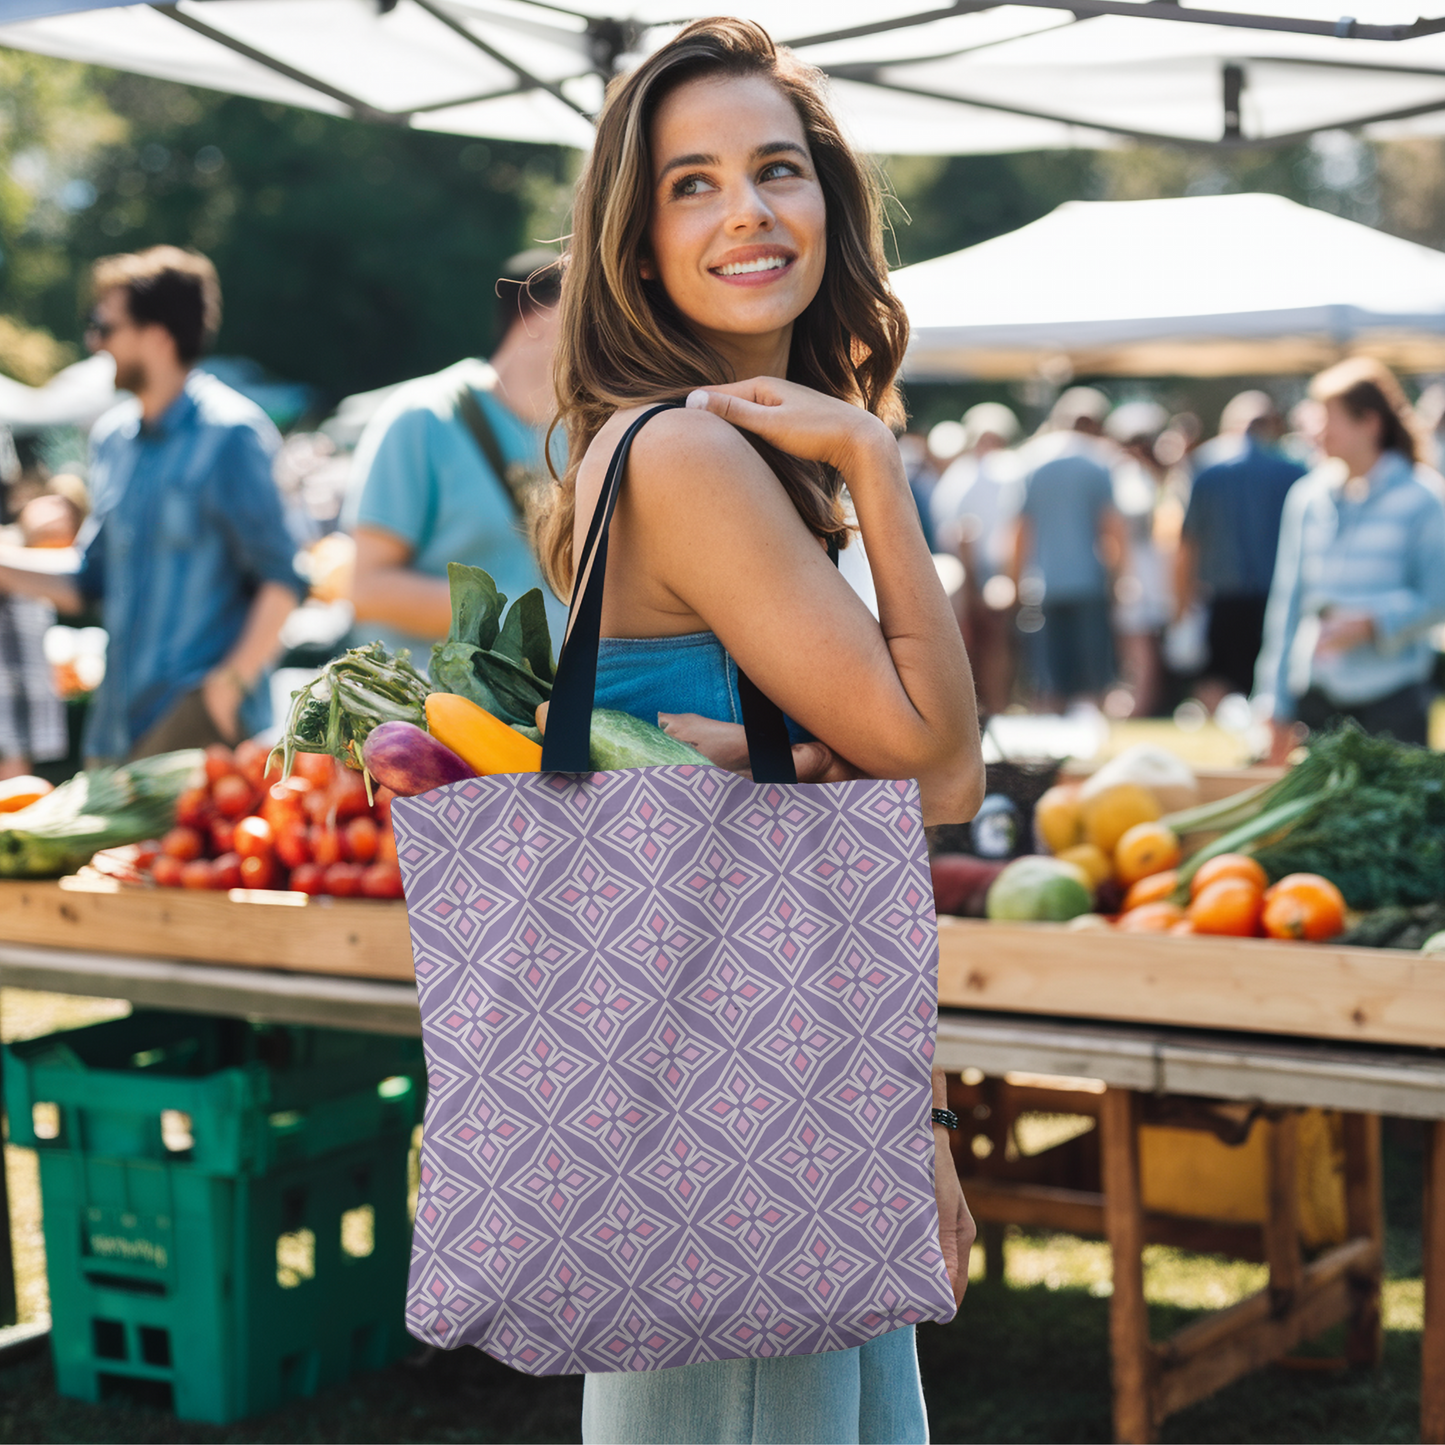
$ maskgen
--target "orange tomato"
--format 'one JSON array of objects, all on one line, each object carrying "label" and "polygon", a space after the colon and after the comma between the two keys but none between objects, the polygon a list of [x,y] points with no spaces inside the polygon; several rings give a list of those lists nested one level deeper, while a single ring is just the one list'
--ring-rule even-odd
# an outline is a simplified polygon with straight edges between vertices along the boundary
[{"label": "orange tomato", "polygon": [[1196,933],[1233,936],[1254,936],[1258,933],[1263,894],[1252,882],[1239,877],[1225,876],[1207,885],[1192,899],[1187,913]]},{"label": "orange tomato", "polygon": [[1172,830],[1156,821],[1138,823],[1126,831],[1116,845],[1114,856],[1115,873],[1121,883],[1128,885],[1174,866],[1179,862],[1181,854],[1179,840]]},{"label": "orange tomato", "polygon": [[1213,883],[1226,878],[1241,879],[1251,883],[1261,894],[1268,886],[1268,878],[1262,866],[1252,856],[1236,853],[1225,853],[1208,860],[1200,866],[1191,879],[1190,889],[1192,898]]},{"label": "orange tomato", "polygon": [[1323,941],[1337,936],[1344,928],[1345,900],[1336,885],[1320,875],[1299,873],[1286,876],[1267,890],[1264,896],[1263,922],[1266,933],[1273,938],[1298,940]]},{"label": "orange tomato", "polygon": [[1170,869],[1152,874],[1131,884],[1123,900],[1122,911],[1126,913],[1144,904],[1168,900],[1177,886],[1177,870]]},{"label": "orange tomato", "polygon": [[1120,916],[1117,926],[1119,930],[1129,932],[1166,933],[1176,924],[1185,917],[1184,910],[1172,903],[1165,901],[1154,901],[1145,903]]}]

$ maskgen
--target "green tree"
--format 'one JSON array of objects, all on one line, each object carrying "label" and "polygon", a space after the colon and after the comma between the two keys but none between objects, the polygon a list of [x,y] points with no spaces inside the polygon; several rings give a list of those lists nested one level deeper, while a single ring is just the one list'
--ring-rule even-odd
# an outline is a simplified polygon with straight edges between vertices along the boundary
[{"label": "green tree", "polygon": [[[226,303],[218,351],[250,356],[281,376],[309,382],[331,398],[440,368],[464,355],[485,352],[494,339],[494,278],[501,261],[539,236],[555,234],[574,159],[559,148],[492,142],[357,122],[138,77],[32,60],[55,93],[49,72],[70,72],[69,85],[100,116],[114,117],[113,131],[84,155],[51,161],[9,248],[20,260],[0,274],[0,310],[79,342],[88,266],[98,256],[164,242],[196,247],[212,257],[220,274]],[[48,235],[34,223],[48,216]]]}]

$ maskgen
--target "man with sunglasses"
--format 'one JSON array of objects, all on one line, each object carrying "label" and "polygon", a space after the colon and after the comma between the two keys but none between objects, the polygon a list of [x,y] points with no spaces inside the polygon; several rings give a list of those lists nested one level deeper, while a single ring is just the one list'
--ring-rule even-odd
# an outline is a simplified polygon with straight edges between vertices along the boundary
[{"label": "man with sunglasses", "polygon": [[271,721],[267,679],[282,624],[306,592],[293,567],[294,551],[270,466],[280,438],[260,408],[195,367],[219,328],[221,297],[215,270],[206,257],[174,247],[156,247],[139,254],[107,257],[93,268],[95,306],[87,332],[88,345],[115,358],[117,387],[134,395],[101,418],[92,433],[90,477],[93,511],[77,541],[78,566],[44,571],[14,548],[0,554],[0,590],[47,598],[65,613],[99,602],[109,640],[105,675],[88,712],[83,749],[88,760],[119,760],[248,736]]}]

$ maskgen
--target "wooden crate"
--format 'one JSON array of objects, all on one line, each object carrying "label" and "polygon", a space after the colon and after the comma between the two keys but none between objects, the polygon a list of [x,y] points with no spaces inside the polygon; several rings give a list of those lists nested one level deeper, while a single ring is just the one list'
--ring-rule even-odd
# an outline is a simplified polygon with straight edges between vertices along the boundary
[{"label": "wooden crate", "polygon": [[1077,930],[1064,925],[1007,923],[947,918],[940,919],[940,1003],[945,1006],[1144,1023],[1287,1034],[1381,1044],[1445,1047],[1445,959],[1428,960],[1415,952],[1253,939],[1120,933],[1111,929]]},{"label": "wooden crate", "polygon": [[0,881],[0,941],[98,952],[411,982],[414,976],[405,907],[402,902],[316,897],[295,893],[234,891],[230,894],[174,889],[120,887],[103,879],[92,882],[76,878],[57,881]]}]

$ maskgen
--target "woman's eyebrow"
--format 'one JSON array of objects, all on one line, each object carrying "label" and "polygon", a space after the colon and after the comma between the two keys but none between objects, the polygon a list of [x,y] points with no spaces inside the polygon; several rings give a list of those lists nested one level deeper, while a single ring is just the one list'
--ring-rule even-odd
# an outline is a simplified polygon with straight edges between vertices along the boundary
[{"label": "woman's eyebrow", "polygon": [[[674,158],[665,163],[659,173],[659,182],[675,169],[697,166],[717,165],[720,158],[713,154],[695,153]],[[777,140],[758,145],[751,153],[750,160],[756,160],[768,155],[784,152],[792,152],[806,158],[807,154],[805,147],[796,142],[788,140]]]}]

